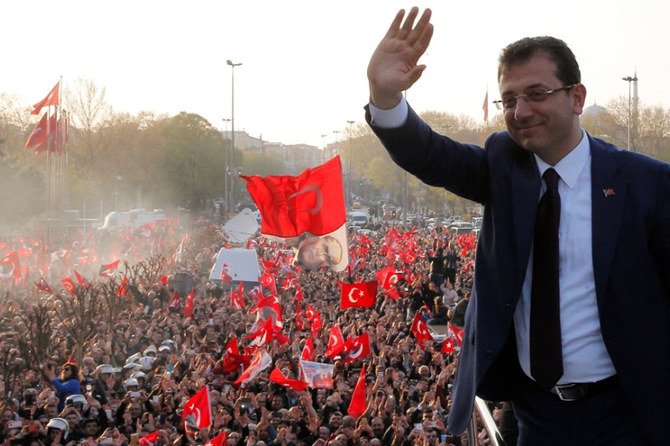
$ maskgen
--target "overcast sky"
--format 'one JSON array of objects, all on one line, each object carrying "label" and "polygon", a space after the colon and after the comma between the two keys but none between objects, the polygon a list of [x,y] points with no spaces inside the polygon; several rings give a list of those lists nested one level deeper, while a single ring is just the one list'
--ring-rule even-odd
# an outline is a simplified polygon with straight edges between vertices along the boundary
[{"label": "overcast sky", "polygon": [[[200,114],[221,130],[231,114],[231,70],[225,60],[243,64],[235,69],[235,127],[263,140],[288,144],[306,143],[318,146],[336,139],[335,129],[345,133],[348,119],[363,123],[363,107],[367,100],[366,68],[369,57],[399,8],[410,8],[414,4],[395,0],[282,1],[270,0],[160,0],[36,0],[3,2],[0,11],[3,18],[0,35],[3,46],[0,92],[16,96],[26,107],[42,99],[62,75],[65,88],[83,77],[106,89],[107,99],[115,111],[134,113],[145,110],[173,114],[183,111]],[[488,86],[490,100],[497,98],[496,59],[502,46],[528,35],[553,35],[566,41],[576,54],[582,69],[582,79],[588,90],[587,105],[628,96],[628,83],[621,79],[637,71],[641,104],[670,106],[669,8],[664,1],[569,0],[545,3],[537,0],[479,1],[438,0],[415,5],[433,9],[434,36],[430,48],[421,61],[429,66],[421,79],[408,93],[408,100],[417,111],[435,110],[468,115],[479,121],[483,120],[482,103]]]}]

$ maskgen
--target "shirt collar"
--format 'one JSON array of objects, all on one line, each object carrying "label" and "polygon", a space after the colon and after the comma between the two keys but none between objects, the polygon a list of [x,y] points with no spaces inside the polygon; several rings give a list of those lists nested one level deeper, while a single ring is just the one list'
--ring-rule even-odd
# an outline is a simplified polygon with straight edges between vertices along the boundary
[{"label": "shirt collar", "polygon": [[580,174],[590,158],[590,147],[589,140],[584,130],[582,130],[582,138],[576,147],[570,152],[554,166],[548,164],[535,154],[534,157],[541,177],[548,168],[553,167],[567,186],[572,190],[575,186]]}]

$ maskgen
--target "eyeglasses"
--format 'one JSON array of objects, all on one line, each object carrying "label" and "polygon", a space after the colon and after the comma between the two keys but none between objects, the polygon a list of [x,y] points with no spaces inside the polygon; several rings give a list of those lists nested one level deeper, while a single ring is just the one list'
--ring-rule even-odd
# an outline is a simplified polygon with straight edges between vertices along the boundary
[{"label": "eyeglasses", "polygon": [[514,96],[503,97],[502,99],[493,101],[498,110],[503,110],[508,111],[516,108],[519,99],[523,99],[527,102],[542,102],[549,96],[557,92],[571,89],[580,84],[576,83],[554,89],[542,90],[535,90],[528,93]]}]

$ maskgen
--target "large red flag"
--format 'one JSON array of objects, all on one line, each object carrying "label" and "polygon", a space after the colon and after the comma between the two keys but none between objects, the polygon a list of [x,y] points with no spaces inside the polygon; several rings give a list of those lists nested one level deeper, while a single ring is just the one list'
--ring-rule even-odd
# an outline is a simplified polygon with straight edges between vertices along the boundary
[{"label": "large red flag", "polygon": [[344,350],[344,340],[339,326],[334,324],[331,328],[327,348],[324,354],[327,357],[332,358],[340,353]]},{"label": "large red flag", "polygon": [[341,310],[352,307],[374,307],[377,292],[378,282],[376,281],[371,281],[369,282],[355,283],[349,284],[341,282],[337,282],[341,290]]},{"label": "large red flag", "polygon": [[367,404],[366,401],[366,383],[365,374],[366,376],[365,365],[361,369],[356,385],[352,394],[351,401],[347,411],[348,415],[358,418],[365,412]]},{"label": "large red flag", "polygon": [[59,103],[59,93],[60,81],[56,83],[56,84],[44,99],[34,105],[31,114],[38,115],[43,107],[52,105],[57,106]]},{"label": "large red flag", "polygon": [[186,418],[192,415],[196,426],[200,429],[208,428],[211,424],[211,412],[209,394],[207,386],[204,386],[186,402],[182,414],[182,421],[186,420]]},{"label": "large red flag", "polygon": [[344,225],[346,221],[346,210],[343,189],[341,163],[338,155],[325,164],[307,169],[297,176],[240,176],[246,181],[248,190],[259,209],[261,216],[261,234],[284,238],[297,237],[306,232],[316,235],[323,235],[333,232]]},{"label": "large red flag", "polygon": [[25,151],[31,148],[34,148],[36,153],[42,152],[47,150],[49,139],[54,137],[52,136],[56,134],[56,116],[54,115],[47,119],[47,114],[45,113],[33,129],[26,141],[24,147]]},{"label": "large red flag", "polygon": [[292,379],[287,378],[281,371],[280,369],[275,367],[275,369],[270,373],[269,377],[269,381],[273,382],[292,389],[298,392],[302,391],[306,389],[308,385],[306,382],[300,380]]},{"label": "large red flag", "polygon": [[424,344],[429,341],[432,342],[433,338],[429,331],[426,323],[421,316],[420,311],[416,311],[411,327],[411,331],[416,339],[418,344],[423,348]]}]

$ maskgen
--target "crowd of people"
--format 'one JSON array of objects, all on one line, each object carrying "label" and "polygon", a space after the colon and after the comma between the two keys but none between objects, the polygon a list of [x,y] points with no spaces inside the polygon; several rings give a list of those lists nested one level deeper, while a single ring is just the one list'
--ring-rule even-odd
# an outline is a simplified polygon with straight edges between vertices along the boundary
[{"label": "crowd of people", "polygon": [[[62,239],[48,247],[25,240],[5,241],[4,251],[20,251],[25,277],[2,280],[0,364],[2,368],[0,438],[4,446],[208,444],[224,431],[227,445],[465,445],[465,437],[450,434],[446,425],[451,403],[450,391],[456,368],[458,349],[445,353],[440,342],[418,343],[410,327],[417,312],[429,324],[461,323],[472,283],[474,236],[453,235],[442,229],[420,228],[384,223],[368,234],[349,233],[350,269],[338,274],[325,267],[311,272],[291,264],[282,246],[255,236],[245,246],[258,252],[262,273],[274,278],[274,287],[262,283],[231,304],[231,294],[238,286],[225,280],[210,280],[209,273],[220,247],[230,247],[215,222],[200,218],[187,230],[176,224],[141,232]],[[248,366],[248,360],[230,366],[226,359],[232,341],[241,356],[253,350],[253,336],[267,314],[254,308],[261,299],[276,292],[280,304],[283,336],[263,346],[273,363],[248,382],[235,383]],[[376,280],[378,271],[392,266],[401,278],[390,291],[380,286],[373,307],[340,309],[340,282],[355,283]],[[300,380],[300,359],[308,343],[313,343],[312,361],[334,365],[331,388],[296,389],[270,381],[270,372],[277,368],[289,379]],[[368,333],[372,353],[354,361],[326,354],[331,327],[337,326],[346,338]],[[181,420],[185,403],[204,386],[209,390],[212,418],[210,426],[201,429],[189,418]],[[358,417],[347,413],[362,367],[366,372],[366,411]],[[454,274],[435,274],[438,251],[448,252]],[[113,274],[98,275],[97,267],[115,257],[124,261]],[[192,308],[187,309],[184,279],[192,280]],[[58,282],[70,276],[75,287],[67,290]],[[319,328],[307,311],[320,314]]]}]

